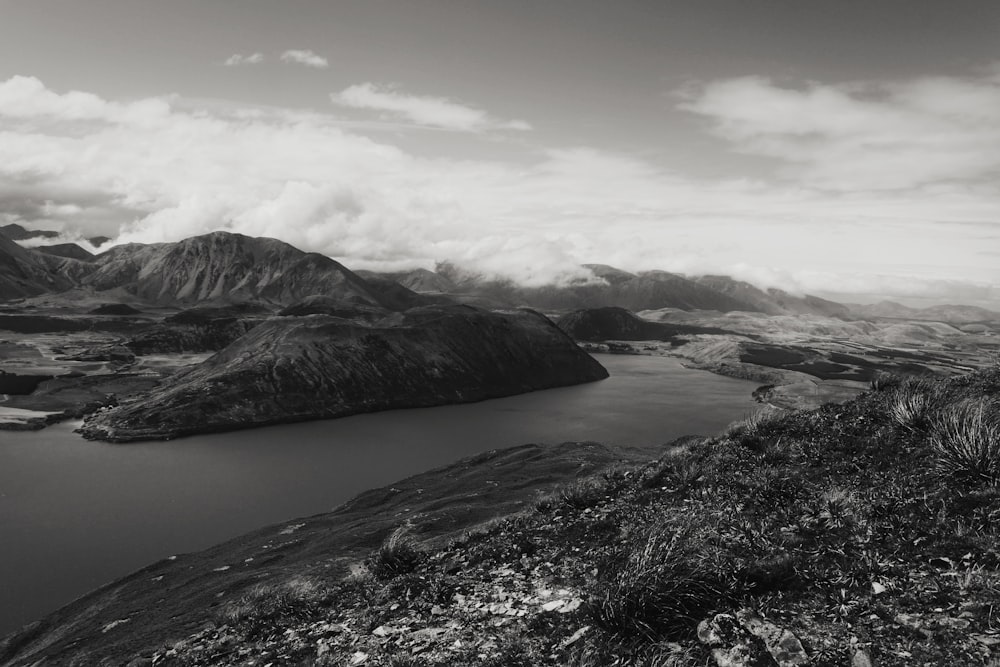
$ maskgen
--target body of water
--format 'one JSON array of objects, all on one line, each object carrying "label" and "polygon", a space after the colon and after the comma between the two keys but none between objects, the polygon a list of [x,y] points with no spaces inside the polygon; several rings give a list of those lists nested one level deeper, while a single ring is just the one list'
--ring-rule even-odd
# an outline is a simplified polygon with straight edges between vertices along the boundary
[{"label": "body of water", "polygon": [[386,412],[158,442],[117,445],[86,441],[71,432],[77,424],[65,423],[37,432],[0,432],[0,636],[103,584],[170,554],[198,550],[265,525],[328,511],[358,493],[487,450],[521,444],[588,440],[645,447],[659,445],[686,434],[712,434],[755,409],[750,395],[756,384],[682,367],[677,360],[663,357],[598,355],[612,377],[599,382],[462,405]]}]

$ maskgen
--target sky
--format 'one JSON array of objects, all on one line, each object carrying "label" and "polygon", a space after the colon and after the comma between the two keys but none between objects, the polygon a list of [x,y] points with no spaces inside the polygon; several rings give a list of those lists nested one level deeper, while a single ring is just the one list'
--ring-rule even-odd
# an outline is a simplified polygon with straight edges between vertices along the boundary
[{"label": "sky", "polygon": [[994,0],[757,0],[170,0],[0,0],[0,222],[62,231],[68,240],[106,234],[119,242],[167,242],[219,229],[280,239],[334,257],[354,269],[403,270],[448,261],[476,272],[534,285],[587,278],[583,263],[604,263],[624,269],[729,274],[761,285],[864,301],[887,298],[914,305],[969,303],[1000,309],[1000,7]]}]

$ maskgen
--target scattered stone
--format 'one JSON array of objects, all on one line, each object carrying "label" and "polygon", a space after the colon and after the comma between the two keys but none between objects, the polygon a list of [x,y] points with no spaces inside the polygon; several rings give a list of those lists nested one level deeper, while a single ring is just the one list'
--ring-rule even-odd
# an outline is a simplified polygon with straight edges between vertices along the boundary
[{"label": "scattered stone", "polygon": [[869,656],[865,650],[859,648],[854,651],[851,661],[851,667],[873,667],[873,664]]},{"label": "scattered stone", "polygon": [[564,648],[571,645],[583,637],[586,632],[590,629],[590,626],[583,626],[562,642],[561,645]]},{"label": "scattered stone", "polygon": [[129,618],[115,620],[105,625],[102,630],[102,633],[106,633],[114,628],[129,622]]}]

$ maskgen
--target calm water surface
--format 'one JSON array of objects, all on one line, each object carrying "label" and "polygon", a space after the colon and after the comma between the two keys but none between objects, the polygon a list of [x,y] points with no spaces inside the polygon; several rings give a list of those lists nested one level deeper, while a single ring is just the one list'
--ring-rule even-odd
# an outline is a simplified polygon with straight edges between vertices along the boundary
[{"label": "calm water surface", "polygon": [[674,358],[598,355],[612,376],[604,381],[471,404],[387,412],[152,443],[116,445],[86,441],[72,433],[75,423],[61,424],[36,433],[0,432],[0,636],[103,584],[173,553],[198,550],[265,525],[329,510],[358,493],[490,449],[521,444],[589,440],[636,446],[658,446],[684,434],[711,434],[755,409],[750,395],[756,384],[684,368]]}]

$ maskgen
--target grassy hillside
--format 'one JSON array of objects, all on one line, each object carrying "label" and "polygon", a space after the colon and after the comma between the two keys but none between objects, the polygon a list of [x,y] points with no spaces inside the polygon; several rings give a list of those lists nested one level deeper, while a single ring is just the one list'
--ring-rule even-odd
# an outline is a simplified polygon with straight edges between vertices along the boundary
[{"label": "grassy hillside", "polygon": [[529,509],[446,540],[421,544],[407,536],[420,530],[404,524],[345,579],[311,576],[271,580],[221,606],[212,625],[133,663],[164,665],[590,665],[996,665],[1000,652],[1000,366],[961,377],[934,381],[878,377],[869,391],[849,403],[794,413],[759,413],[714,437],[675,444],[658,461],[610,470],[552,490]]}]

